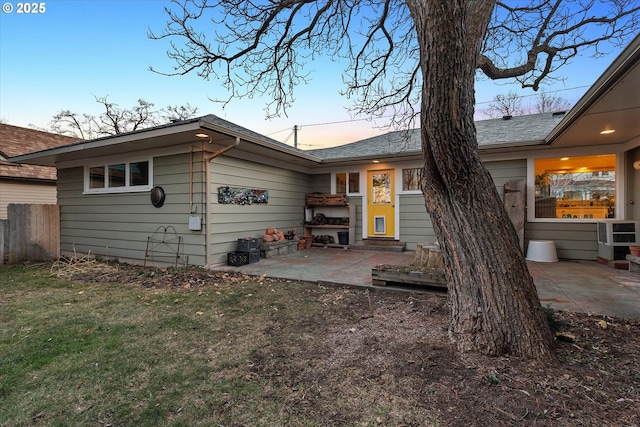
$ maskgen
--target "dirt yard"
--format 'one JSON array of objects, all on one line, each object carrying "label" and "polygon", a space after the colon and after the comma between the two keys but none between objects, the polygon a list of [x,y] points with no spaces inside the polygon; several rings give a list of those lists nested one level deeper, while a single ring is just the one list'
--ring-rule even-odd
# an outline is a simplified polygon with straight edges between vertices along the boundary
[{"label": "dirt yard", "polygon": [[[322,425],[362,425],[362,414],[367,412],[378,425],[413,426],[435,425],[520,426],[640,426],[640,322],[578,313],[548,311],[548,317],[556,334],[559,365],[541,365],[509,357],[485,357],[454,352],[447,338],[448,311],[446,297],[426,294],[374,292],[287,281],[299,293],[321,305],[318,310],[295,317],[281,315],[276,310],[261,328],[265,343],[237,373],[246,379],[267,382],[275,389],[288,388],[287,411],[304,413]],[[149,288],[180,288],[190,291],[223,282],[232,286],[245,280],[262,280],[277,288],[277,280],[198,270],[150,270],[123,266],[116,271],[75,276],[80,280],[129,283]],[[378,410],[380,402],[385,402],[385,411]]]}]

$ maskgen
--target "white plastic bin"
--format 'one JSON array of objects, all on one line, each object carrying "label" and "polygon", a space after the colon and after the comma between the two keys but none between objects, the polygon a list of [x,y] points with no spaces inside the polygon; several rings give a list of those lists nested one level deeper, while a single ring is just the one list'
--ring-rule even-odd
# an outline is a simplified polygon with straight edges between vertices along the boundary
[{"label": "white plastic bin", "polygon": [[558,262],[558,259],[556,249],[555,242],[550,240],[530,240],[528,246],[527,254],[526,259],[530,261],[543,262]]}]

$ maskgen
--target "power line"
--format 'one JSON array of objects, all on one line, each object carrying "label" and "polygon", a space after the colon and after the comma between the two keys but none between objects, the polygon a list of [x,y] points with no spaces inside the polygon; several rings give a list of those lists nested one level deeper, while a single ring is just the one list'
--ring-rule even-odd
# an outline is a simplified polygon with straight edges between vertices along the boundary
[{"label": "power line", "polygon": [[[329,122],[311,123],[300,125],[296,125],[292,128],[290,127],[267,134],[266,137],[287,131],[290,132],[282,142],[287,143],[291,137],[297,138],[297,131],[301,130],[304,127],[311,127],[324,126],[373,120],[370,118],[359,118],[355,119],[339,120]],[[591,87],[588,85],[579,86],[570,88],[560,89],[549,91],[544,91],[544,93],[551,94],[567,91],[587,88]],[[526,95],[518,95],[519,99],[534,97],[539,95],[539,92]],[[495,98],[494,100],[476,102],[476,105],[480,105],[489,104],[495,102]],[[321,145],[298,143],[296,146],[300,145],[308,147],[322,147]],[[394,116],[393,114],[389,115],[375,117],[374,119],[389,118]],[[416,113],[420,115],[420,112]]]},{"label": "power line", "polygon": [[[359,119],[354,119],[337,121],[320,123],[308,124],[303,125],[299,125],[300,127],[304,126],[307,127],[320,126],[338,124],[354,122],[361,121],[368,121],[372,119],[370,118],[361,118]],[[387,115],[385,116],[380,116],[375,118],[387,118],[395,116],[393,115]]]},{"label": "power line", "polygon": [[264,136],[270,136],[279,133],[287,131],[291,131],[292,128],[291,127],[287,127],[287,128],[267,134]]},{"label": "power line", "polygon": [[[370,121],[372,118],[361,118],[357,119],[353,119],[334,121],[330,122],[314,123],[307,124],[297,125],[299,130],[303,127],[308,127],[321,126],[338,124],[358,122],[359,121]],[[291,131],[292,127],[289,127],[284,129],[267,134],[266,136],[268,136],[287,131]],[[395,115],[387,115],[385,116],[380,116],[375,118],[389,118]]]},{"label": "power line", "polygon": [[[303,127],[310,127],[331,125],[357,122],[362,121],[366,121],[373,120],[370,118],[358,118],[356,119],[352,119],[333,121],[329,122],[311,123],[304,124],[298,125],[298,129],[301,129]],[[544,91],[545,93],[550,94],[579,89],[582,89],[590,87],[589,85],[584,85],[575,87],[555,90],[551,91]],[[287,128],[267,134],[268,136],[287,131],[291,131],[293,127],[287,127]],[[518,98],[525,98],[534,97],[539,95],[539,93],[533,93],[528,95],[519,95]],[[487,101],[476,102],[476,105],[480,105],[492,103],[496,100],[489,100]],[[384,116],[380,116],[375,118],[389,118],[395,115],[386,115]],[[287,139],[291,137],[289,136]]]},{"label": "power line", "polygon": [[[584,86],[580,86],[571,88],[560,89],[551,91],[544,91],[544,93],[549,94],[579,89],[587,88],[591,87],[588,85],[582,85]],[[519,95],[518,98],[525,98],[534,97],[540,95],[540,92],[536,93],[534,93],[527,95]],[[488,101],[476,102],[476,105],[485,104],[487,104],[495,102],[495,99]]]}]

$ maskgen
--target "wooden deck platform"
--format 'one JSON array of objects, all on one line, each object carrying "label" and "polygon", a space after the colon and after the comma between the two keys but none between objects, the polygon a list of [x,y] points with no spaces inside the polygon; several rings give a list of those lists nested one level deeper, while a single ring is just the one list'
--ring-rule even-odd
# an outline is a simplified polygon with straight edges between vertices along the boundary
[{"label": "wooden deck platform", "polygon": [[409,266],[378,266],[372,269],[372,284],[378,286],[385,286],[395,284],[406,284],[431,287],[446,291],[447,287],[447,283],[444,271],[438,270],[422,270],[413,268]]}]

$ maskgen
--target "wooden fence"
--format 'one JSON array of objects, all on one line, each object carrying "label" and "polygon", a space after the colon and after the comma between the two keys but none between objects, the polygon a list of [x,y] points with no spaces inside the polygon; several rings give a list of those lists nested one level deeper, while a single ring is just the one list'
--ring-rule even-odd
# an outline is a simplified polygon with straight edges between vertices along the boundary
[{"label": "wooden fence", "polygon": [[16,263],[24,261],[47,261],[57,259],[59,255],[59,235],[60,225],[58,205],[9,204],[7,209],[8,213],[8,220],[0,222],[0,266],[4,263],[7,253],[9,263]]}]

